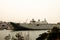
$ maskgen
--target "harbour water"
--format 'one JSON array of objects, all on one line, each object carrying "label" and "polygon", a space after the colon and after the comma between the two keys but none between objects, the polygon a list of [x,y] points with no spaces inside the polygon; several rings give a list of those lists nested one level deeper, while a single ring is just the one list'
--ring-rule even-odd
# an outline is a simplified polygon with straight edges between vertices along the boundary
[{"label": "harbour water", "polygon": [[24,40],[36,40],[37,37],[39,37],[39,35],[43,33],[49,31],[47,30],[40,30],[28,31],[18,31],[6,30],[0,30],[0,40],[5,40],[5,37],[9,35],[9,33],[11,37],[15,37],[16,33],[17,33],[21,34],[24,38]]}]

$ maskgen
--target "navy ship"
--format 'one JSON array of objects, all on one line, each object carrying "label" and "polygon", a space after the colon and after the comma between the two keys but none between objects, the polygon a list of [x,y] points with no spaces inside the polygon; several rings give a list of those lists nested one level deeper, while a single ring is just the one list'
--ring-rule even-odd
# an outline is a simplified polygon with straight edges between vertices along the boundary
[{"label": "navy ship", "polygon": [[21,23],[9,22],[0,22],[0,29],[3,30],[1,29],[13,30],[49,30],[53,28],[54,27],[59,27],[60,29],[60,23],[54,23],[56,24],[52,23],[48,23],[46,19],[43,20],[45,21],[40,21],[40,19],[37,20],[39,21],[35,21],[33,18],[29,23],[25,22],[27,23]]},{"label": "navy ship", "polygon": [[40,21],[40,19],[37,20],[39,21],[35,21],[33,18],[30,22],[31,23],[20,23],[21,26],[31,29],[40,30],[48,30],[53,28],[54,27],[59,27],[60,29],[60,23],[54,23],[56,24],[52,23],[48,23],[46,19],[43,20],[45,21]]}]

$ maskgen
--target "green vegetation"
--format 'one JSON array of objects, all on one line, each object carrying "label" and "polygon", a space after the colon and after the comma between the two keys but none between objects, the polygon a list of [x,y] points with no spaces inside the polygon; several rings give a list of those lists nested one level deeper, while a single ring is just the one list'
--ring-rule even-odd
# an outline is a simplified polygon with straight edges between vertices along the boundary
[{"label": "green vegetation", "polygon": [[38,40],[58,40],[59,39],[60,40],[60,31],[58,27],[53,27],[53,29],[50,29],[52,30],[47,33],[43,33],[37,38],[35,39]]}]

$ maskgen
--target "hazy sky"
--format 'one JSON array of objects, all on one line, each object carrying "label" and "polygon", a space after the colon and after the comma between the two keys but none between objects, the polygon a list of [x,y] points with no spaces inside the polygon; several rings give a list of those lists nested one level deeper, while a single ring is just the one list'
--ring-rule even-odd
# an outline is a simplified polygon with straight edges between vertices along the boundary
[{"label": "hazy sky", "polygon": [[8,21],[21,22],[25,22],[27,18],[27,21],[29,21],[33,18],[37,21],[39,19],[44,20],[45,17],[46,19],[49,23],[55,23],[60,22],[60,0],[0,0],[0,22],[1,20],[4,21]]}]

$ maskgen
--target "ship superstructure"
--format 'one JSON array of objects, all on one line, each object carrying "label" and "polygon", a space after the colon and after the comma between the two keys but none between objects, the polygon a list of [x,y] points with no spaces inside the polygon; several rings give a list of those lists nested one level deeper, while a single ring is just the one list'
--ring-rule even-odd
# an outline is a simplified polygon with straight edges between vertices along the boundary
[{"label": "ship superstructure", "polygon": [[35,21],[33,18],[30,22],[32,24],[48,24],[48,22],[46,20],[45,18],[44,21],[40,21],[40,19],[37,20],[39,21]]}]

